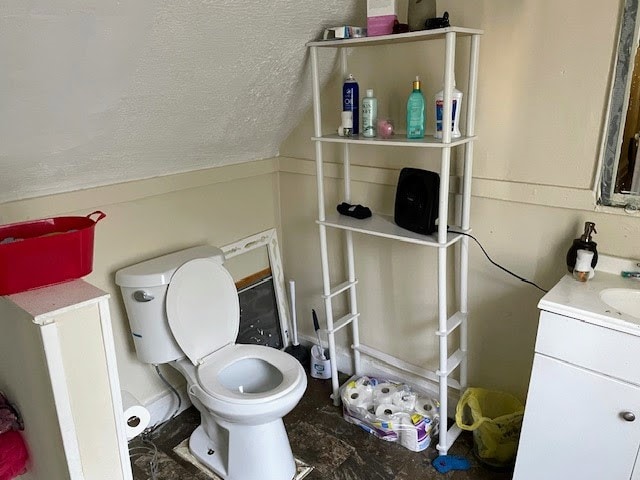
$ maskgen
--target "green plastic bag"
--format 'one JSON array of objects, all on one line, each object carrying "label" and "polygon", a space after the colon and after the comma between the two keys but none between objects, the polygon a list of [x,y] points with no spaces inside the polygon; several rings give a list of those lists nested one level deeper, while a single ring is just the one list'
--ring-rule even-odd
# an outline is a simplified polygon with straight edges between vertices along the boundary
[{"label": "green plastic bag", "polygon": [[478,457],[489,464],[497,466],[507,466],[513,463],[517,450],[524,411],[524,404],[511,394],[479,388],[468,388],[463,394],[456,407],[456,423],[463,430],[473,431],[475,451]]}]

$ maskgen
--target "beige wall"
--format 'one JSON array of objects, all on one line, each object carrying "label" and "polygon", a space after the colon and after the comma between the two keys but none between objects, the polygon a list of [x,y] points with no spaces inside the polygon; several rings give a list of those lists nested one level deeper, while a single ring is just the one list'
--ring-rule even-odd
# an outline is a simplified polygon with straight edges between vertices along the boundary
[{"label": "beige wall", "polygon": [[[565,253],[586,220],[597,223],[599,252],[639,259],[640,217],[595,207],[594,187],[618,14],[611,2],[559,2],[531,0],[519,1],[438,1],[438,12],[449,11],[453,24],[485,29],[481,42],[475,163],[471,225],[475,234],[495,261],[549,289],[565,272]],[[435,335],[435,253],[428,249],[355,235],[362,341],[414,363],[435,366],[437,355]],[[470,383],[525,395],[533,353],[538,314],[536,305],[543,293],[494,268],[475,245],[470,244]],[[285,271],[298,280],[300,329],[310,336],[309,308],[322,309],[320,259],[309,254],[319,251],[315,189],[311,117],[310,113],[281,147],[281,197]],[[421,44],[360,49],[349,54],[349,68],[362,88],[375,88],[381,115],[390,116],[403,131],[404,106],[414,74],[421,74],[427,101],[441,88],[443,45]],[[354,179],[352,201],[391,215],[398,172],[404,165],[437,170],[440,157],[427,153],[389,148],[353,147],[351,153]],[[326,133],[338,127],[341,79],[335,78],[324,87],[323,129]],[[336,232],[329,233],[333,279],[342,278],[341,249]],[[465,94],[468,41],[459,42],[463,55],[456,63],[458,86]],[[327,206],[332,210],[341,200],[339,179],[327,181]],[[330,146],[324,148],[328,162],[339,162],[339,150]],[[329,177],[340,177],[340,167],[327,166]],[[433,116],[429,108],[427,127],[433,129]],[[321,59],[334,58],[328,50],[321,52]],[[346,347],[348,339],[341,338],[340,344]]]},{"label": "beige wall", "polygon": [[[127,320],[119,291],[114,282],[114,275],[118,269],[149,258],[191,246],[202,244],[224,245],[279,224],[277,160],[272,159],[135,182],[13,202],[0,205],[0,217],[3,223],[65,215],[84,215],[99,209],[108,215],[95,226],[94,270],[85,280],[112,294],[110,303],[118,367],[122,389],[127,390],[143,403],[148,403],[167,391],[166,387],[160,382],[151,366],[140,363],[136,357]],[[183,381],[167,368],[170,380]]]},{"label": "beige wall", "polygon": [[[597,223],[600,252],[639,258],[640,219],[609,210],[596,211],[592,191],[615,37],[615,13],[599,2],[559,2],[526,0],[515,5],[507,1],[450,1],[438,3],[439,12],[448,9],[455,24],[485,28],[482,41],[472,224],[474,232],[496,261],[548,288],[564,274],[564,253],[586,219]],[[279,158],[0,204],[0,223],[69,214],[85,215],[98,208],[109,215],[96,226],[95,270],[85,279],[112,294],[111,307],[121,386],[146,404],[166,391],[149,366],[137,362],[120,296],[113,281],[115,270],[141,260],[200,243],[222,245],[274,226],[282,226],[280,239],[286,276],[297,280],[298,317],[302,333],[312,336],[310,308],[322,310],[315,179],[311,118],[309,114],[283,144]],[[356,235],[363,340],[412,362],[434,366],[435,251]],[[537,322],[536,304],[542,293],[493,268],[472,244],[471,261],[470,379],[473,384],[506,389],[522,395],[526,391]],[[380,111],[401,126],[406,98],[415,74],[423,76],[427,99],[440,88],[442,72],[439,68],[440,48],[417,43],[397,49],[375,47],[352,54],[349,61],[362,89],[374,88],[380,100]],[[403,166],[437,169],[439,158],[412,150],[354,148],[354,201],[391,214],[398,171]],[[324,107],[325,132],[337,127],[340,81],[336,78],[325,87],[327,98]],[[340,278],[341,262],[339,237],[331,231],[333,277]],[[340,202],[338,179],[327,181],[329,206]],[[463,60],[457,67],[459,88],[466,92]],[[335,56],[323,51],[323,69],[332,64]],[[330,161],[337,161],[337,149],[326,148]],[[329,176],[340,177],[339,169],[328,168]]]}]

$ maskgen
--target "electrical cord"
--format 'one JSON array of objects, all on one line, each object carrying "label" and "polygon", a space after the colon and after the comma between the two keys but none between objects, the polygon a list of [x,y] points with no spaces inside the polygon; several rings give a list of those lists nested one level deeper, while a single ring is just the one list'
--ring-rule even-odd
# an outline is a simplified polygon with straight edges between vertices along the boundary
[{"label": "electrical cord", "polygon": [[133,461],[136,457],[147,456],[151,456],[149,463],[149,473],[151,477],[151,480],[158,480],[158,450],[155,444],[149,439],[150,432],[145,431],[141,435],[143,446],[129,447],[129,456]]},{"label": "electrical cord", "polygon": [[149,465],[151,480],[158,480],[158,451],[156,446],[151,438],[155,433],[159,432],[167,425],[169,421],[175,418],[179,413],[182,403],[180,395],[170,382],[164,377],[160,370],[158,365],[154,364],[155,369],[157,374],[165,385],[173,392],[177,399],[177,407],[169,418],[155,424],[155,425],[144,430],[140,436],[143,445],[129,448],[129,455],[132,460],[143,455],[151,455]]},{"label": "electrical cord", "polygon": [[155,370],[157,374],[161,380],[173,393],[177,399],[177,406],[171,416],[167,419],[159,422],[153,426],[144,431],[150,434],[160,431],[168,422],[176,417],[180,410],[182,403],[180,395],[170,382],[164,377],[159,368],[159,364],[154,364]]},{"label": "electrical cord", "polygon": [[451,232],[469,237],[475,241],[484,254],[491,264],[492,264],[503,271],[512,276],[527,284],[531,285],[545,293],[549,292],[535,283],[520,276],[514,273],[492,260],[485,249],[479,241],[472,235],[468,233],[454,230],[450,230]]}]

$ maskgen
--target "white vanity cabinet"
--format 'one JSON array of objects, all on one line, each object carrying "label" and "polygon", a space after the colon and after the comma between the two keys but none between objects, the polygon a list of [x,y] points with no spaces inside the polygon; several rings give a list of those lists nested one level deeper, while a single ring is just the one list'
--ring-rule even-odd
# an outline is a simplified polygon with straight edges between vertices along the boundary
[{"label": "white vanity cabinet", "polygon": [[621,281],[603,272],[599,281],[592,284],[580,284],[567,276],[540,301],[541,311],[534,356],[534,360],[513,480],[548,480],[572,478],[583,480],[640,480],[640,465],[636,466],[640,444],[640,329],[636,322],[607,306],[600,305],[599,294],[607,281]]},{"label": "white vanity cabinet", "polygon": [[132,476],[127,443],[109,309],[109,294],[81,280],[73,281],[7,296],[0,296],[0,388],[18,408],[23,416],[25,429],[22,433],[30,452],[29,472],[19,478],[26,480],[131,480]]}]

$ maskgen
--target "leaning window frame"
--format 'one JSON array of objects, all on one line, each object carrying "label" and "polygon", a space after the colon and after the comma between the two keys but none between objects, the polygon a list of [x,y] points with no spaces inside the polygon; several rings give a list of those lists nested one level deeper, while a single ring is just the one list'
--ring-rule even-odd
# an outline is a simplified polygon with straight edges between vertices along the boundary
[{"label": "leaning window frame", "polygon": [[634,59],[640,36],[638,12],[639,0],[625,0],[623,8],[618,45],[616,52],[614,70],[605,130],[603,141],[600,177],[600,193],[599,203],[609,206],[640,208],[640,195],[618,193],[614,192],[623,134],[630,94],[630,84],[632,80]]}]

